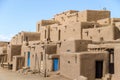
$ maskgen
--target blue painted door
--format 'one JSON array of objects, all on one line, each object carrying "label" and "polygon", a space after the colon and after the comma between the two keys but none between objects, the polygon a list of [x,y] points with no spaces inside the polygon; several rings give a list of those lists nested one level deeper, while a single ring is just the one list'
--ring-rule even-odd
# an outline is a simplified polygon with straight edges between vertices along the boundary
[{"label": "blue painted door", "polygon": [[59,62],[58,58],[54,58],[56,59],[53,59],[53,71],[57,71],[59,68]]},{"label": "blue painted door", "polygon": [[30,67],[30,52],[28,52],[28,55],[27,66]]}]

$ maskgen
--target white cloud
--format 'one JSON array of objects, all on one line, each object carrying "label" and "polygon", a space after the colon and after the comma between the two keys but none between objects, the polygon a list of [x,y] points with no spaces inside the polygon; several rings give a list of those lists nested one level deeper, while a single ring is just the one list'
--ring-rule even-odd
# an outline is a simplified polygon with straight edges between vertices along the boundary
[{"label": "white cloud", "polygon": [[8,35],[0,34],[0,41],[10,41],[13,35],[11,34]]}]

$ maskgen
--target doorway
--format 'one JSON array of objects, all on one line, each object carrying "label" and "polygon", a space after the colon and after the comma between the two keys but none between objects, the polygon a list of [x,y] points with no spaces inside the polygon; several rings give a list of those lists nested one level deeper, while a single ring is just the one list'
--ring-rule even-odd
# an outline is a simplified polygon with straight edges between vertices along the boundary
[{"label": "doorway", "polygon": [[28,52],[28,55],[27,66],[30,67],[30,52]]},{"label": "doorway", "polygon": [[54,58],[53,61],[53,71],[58,71],[59,67],[59,59],[58,58]]},{"label": "doorway", "polygon": [[114,49],[112,48],[105,50],[109,52],[109,72],[110,74],[114,74]]},{"label": "doorway", "polygon": [[103,74],[103,61],[96,61],[96,67],[95,78],[102,78]]}]

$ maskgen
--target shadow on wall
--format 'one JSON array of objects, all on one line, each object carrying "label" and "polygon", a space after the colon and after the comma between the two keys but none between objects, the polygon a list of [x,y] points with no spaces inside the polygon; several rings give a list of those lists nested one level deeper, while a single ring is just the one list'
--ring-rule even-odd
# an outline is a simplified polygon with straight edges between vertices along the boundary
[{"label": "shadow on wall", "polygon": [[119,28],[115,26],[114,29],[115,33],[113,34],[115,34],[114,39],[117,40],[115,39],[120,39],[120,29]]}]

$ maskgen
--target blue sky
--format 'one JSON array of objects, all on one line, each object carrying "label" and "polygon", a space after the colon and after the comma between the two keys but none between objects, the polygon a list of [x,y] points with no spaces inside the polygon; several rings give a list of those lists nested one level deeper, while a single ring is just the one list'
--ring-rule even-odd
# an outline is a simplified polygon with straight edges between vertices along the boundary
[{"label": "blue sky", "polygon": [[102,9],[105,7],[108,9],[106,10],[110,10],[112,14],[110,15],[113,17],[120,17],[120,0],[0,0],[0,40],[10,40],[11,37],[21,31],[36,31],[36,22],[41,20],[44,19],[48,19],[52,18],[55,14],[68,10],[80,10],[78,11],[89,9],[101,10]]}]

